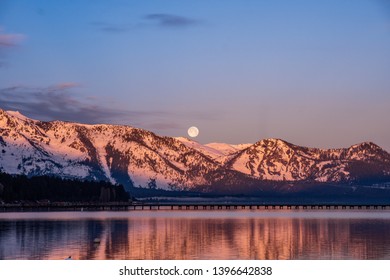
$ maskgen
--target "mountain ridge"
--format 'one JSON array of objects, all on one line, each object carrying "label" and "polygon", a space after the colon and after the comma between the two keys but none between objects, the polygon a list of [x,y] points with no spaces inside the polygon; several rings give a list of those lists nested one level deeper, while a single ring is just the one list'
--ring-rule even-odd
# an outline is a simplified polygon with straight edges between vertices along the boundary
[{"label": "mountain ridge", "polygon": [[251,185],[265,181],[283,182],[288,181],[296,182],[300,181],[342,183],[350,183],[370,180],[374,182],[386,180],[390,175],[390,154],[372,142],[365,142],[353,145],[348,148],[322,149],[299,146],[277,138],[262,139],[253,144],[232,145],[224,143],[212,143],[204,145],[183,137],[163,137],[146,130],[123,125],[101,124],[87,124],[58,121],[45,122],[28,118],[18,112],[9,112],[0,109],[0,171],[12,174],[39,175],[52,175],[61,177],[109,181],[122,184],[127,187],[160,188],[176,190],[188,190],[207,185],[210,190],[215,185]]}]

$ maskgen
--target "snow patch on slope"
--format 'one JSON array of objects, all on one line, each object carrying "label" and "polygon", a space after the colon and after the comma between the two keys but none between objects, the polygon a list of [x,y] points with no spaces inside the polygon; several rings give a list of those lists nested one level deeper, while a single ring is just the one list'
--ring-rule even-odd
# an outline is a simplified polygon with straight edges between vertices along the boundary
[{"label": "snow patch on slope", "polygon": [[181,142],[188,147],[196,150],[204,154],[213,159],[220,158],[218,157],[224,156],[224,153],[223,152],[213,148],[206,145],[203,145],[197,142],[184,137],[176,137],[174,138]]},{"label": "snow patch on slope", "polygon": [[5,111],[8,115],[12,116],[19,119],[19,120],[26,121],[37,121],[32,119],[31,119],[25,116],[18,111]]}]

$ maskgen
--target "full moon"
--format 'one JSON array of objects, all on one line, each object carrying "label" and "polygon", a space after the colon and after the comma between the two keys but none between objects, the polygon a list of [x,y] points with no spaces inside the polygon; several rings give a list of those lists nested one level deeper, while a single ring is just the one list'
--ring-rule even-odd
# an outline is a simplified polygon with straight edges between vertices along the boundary
[{"label": "full moon", "polygon": [[193,126],[188,129],[188,134],[189,136],[194,138],[198,136],[199,132],[199,129],[197,127]]}]

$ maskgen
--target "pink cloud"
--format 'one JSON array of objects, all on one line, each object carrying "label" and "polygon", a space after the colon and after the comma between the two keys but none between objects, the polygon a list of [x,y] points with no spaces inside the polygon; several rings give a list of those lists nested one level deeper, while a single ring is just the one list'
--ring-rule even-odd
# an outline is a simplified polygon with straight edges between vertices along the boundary
[{"label": "pink cloud", "polygon": [[22,34],[17,34],[5,33],[1,27],[0,28],[0,47],[12,47],[17,46],[20,42],[24,40],[25,36]]},{"label": "pink cloud", "polygon": [[64,83],[59,83],[53,86],[54,89],[58,90],[62,90],[78,87],[82,86],[81,85],[80,83],[72,82],[62,82]]}]

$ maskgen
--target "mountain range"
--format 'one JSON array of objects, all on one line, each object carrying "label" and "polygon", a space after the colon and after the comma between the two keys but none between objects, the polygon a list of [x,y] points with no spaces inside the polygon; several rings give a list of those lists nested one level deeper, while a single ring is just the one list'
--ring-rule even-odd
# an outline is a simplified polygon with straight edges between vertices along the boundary
[{"label": "mountain range", "polygon": [[31,119],[17,112],[0,110],[0,171],[8,174],[43,175],[50,175],[68,178],[108,181],[115,184],[122,184],[128,189],[136,187],[151,189],[159,188],[169,190],[205,190],[210,191],[214,188],[224,188],[271,185],[292,184],[299,182],[309,183],[354,184],[370,184],[390,182],[390,154],[372,142],[366,142],[339,149],[322,149],[301,147],[279,139],[264,139],[252,144],[233,145],[222,143],[201,144],[195,141],[181,137],[162,137],[149,131],[129,126],[101,124],[92,125],[59,121],[48,122]]}]

